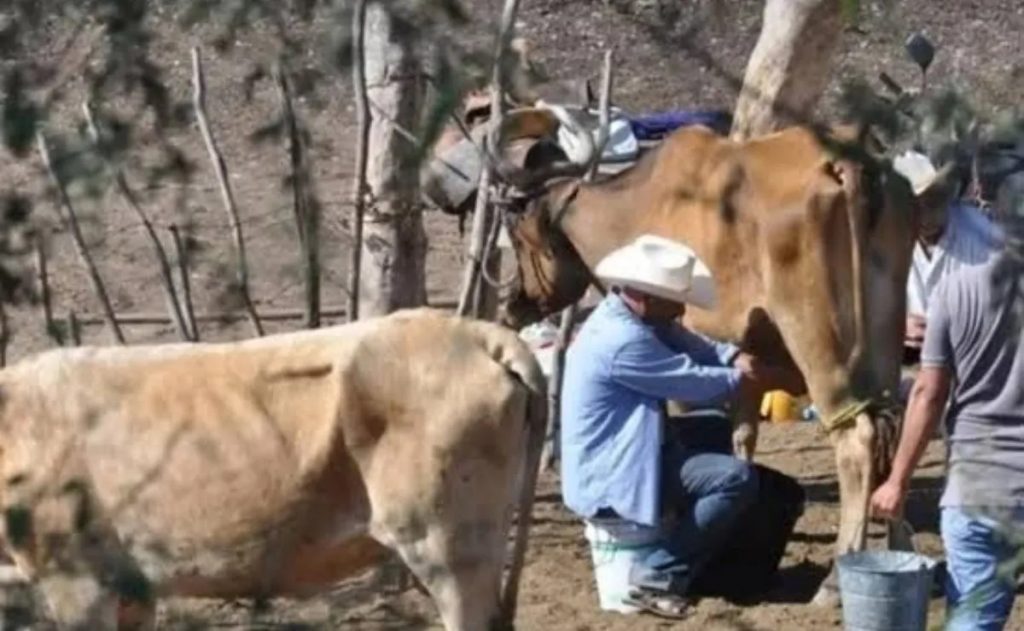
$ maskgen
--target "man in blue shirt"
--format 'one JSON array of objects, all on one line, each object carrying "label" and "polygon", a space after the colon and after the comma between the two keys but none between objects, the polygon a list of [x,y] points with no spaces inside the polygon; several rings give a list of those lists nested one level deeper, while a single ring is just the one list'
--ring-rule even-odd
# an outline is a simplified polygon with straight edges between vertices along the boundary
[{"label": "man in blue shirt", "polygon": [[663,426],[663,402],[669,399],[700,407],[725,401],[744,389],[772,387],[769,371],[733,345],[716,343],[677,324],[688,303],[704,309],[715,306],[715,287],[709,271],[687,246],[661,237],[646,235],[607,256],[594,272],[611,290],[583,325],[567,353],[561,414],[562,485],[565,504],[584,519],[610,517],[648,526],[661,526],[665,510],[675,513],[676,523],[660,540],[654,552],[631,573],[630,582],[635,589],[631,603],[655,614],[679,618],[687,612],[686,592],[696,573],[715,551],[739,513],[756,499],[758,488],[756,468],[731,455],[730,426],[723,417],[716,425],[689,419],[670,419],[668,437]]}]

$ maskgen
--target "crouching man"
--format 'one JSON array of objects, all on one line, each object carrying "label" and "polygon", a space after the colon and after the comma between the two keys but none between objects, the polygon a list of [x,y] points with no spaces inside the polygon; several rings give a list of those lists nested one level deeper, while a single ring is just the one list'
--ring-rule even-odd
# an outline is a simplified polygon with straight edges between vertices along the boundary
[{"label": "crouching man", "polygon": [[688,613],[687,591],[698,571],[717,550],[739,514],[757,499],[758,483],[756,468],[731,454],[731,426],[724,417],[665,419],[664,401],[671,398],[693,406],[710,406],[746,392],[774,387],[775,370],[769,370],[733,345],[716,343],[679,325],[687,303],[702,308],[714,307],[714,284],[707,268],[686,245],[647,234],[605,258],[594,272],[611,290],[585,322],[567,353],[561,413],[562,489],[566,506],[585,519],[616,518],[647,526],[659,526],[666,511],[674,514],[673,524],[641,564],[633,564],[630,605],[663,617],[682,618]]}]

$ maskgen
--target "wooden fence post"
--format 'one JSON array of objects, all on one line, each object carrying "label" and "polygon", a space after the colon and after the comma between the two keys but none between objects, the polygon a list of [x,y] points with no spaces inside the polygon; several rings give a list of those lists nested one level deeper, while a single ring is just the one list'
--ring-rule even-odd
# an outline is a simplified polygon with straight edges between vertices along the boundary
[{"label": "wooden fence post", "polygon": [[[39,149],[44,166],[49,174],[58,196],[58,214],[62,219],[66,219],[75,247],[80,259],[88,274],[89,279],[100,302],[108,325],[115,340],[119,344],[125,344],[125,338],[114,316],[114,311],[106,291],[100,274],[88,250],[73,206],[61,180],[52,162],[47,143],[43,134],[39,131],[37,138]],[[63,217],[61,208],[67,216]]]},{"label": "wooden fence post", "polygon": [[10,337],[9,332],[9,325],[4,300],[0,298],[0,368],[7,366],[7,350]]},{"label": "wooden fence post", "polygon": [[170,265],[165,251],[151,221],[146,213],[141,207],[129,186],[122,170],[111,164],[104,154],[101,135],[90,105],[87,101],[82,107],[89,133],[98,153],[112,173],[115,185],[126,207],[130,209],[142,223],[153,249],[157,262],[163,284],[167,307],[180,337],[187,341],[191,339],[184,319],[179,301],[177,297]]},{"label": "wooden fence post", "polygon": [[287,132],[291,170],[291,178],[295,219],[305,267],[306,306],[307,310],[306,327],[317,328],[320,324],[319,213],[311,197],[311,181],[306,150],[301,136],[292,102],[290,88],[282,63],[278,62],[274,72],[282,111],[282,116]]},{"label": "wooden fence post", "polygon": [[[500,268],[500,258],[496,251],[488,252],[487,243],[493,226],[495,211],[490,203],[490,189],[495,180],[491,161],[485,159],[477,188],[468,260],[464,271],[462,291],[457,312],[462,317],[472,312],[473,317],[482,317],[486,305],[497,303],[486,294],[497,290],[489,286],[481,277],[483,266]],[[495,47],[490,92],[491,106],[490,110],[489,129],[484,148],[485,152],[501,152],[500,141],[505,109],[506,70],[504,61],[514,32],[515,19],[518,12],[519,0],[505,0],[500,27]]]},{"label": "wooden fence post", "polygon": [[39,295],[44,317],[44,323],[47,335],[58,345],[63,345],[64,341],[60,332],[54,320],[51,293],[49,284],[48,269],[44,241],[41,236],[37,235],[34,241],[35,251],[35,264],[39,282]]},{"label": "wooden fence post", "polygon": [[251,297],[245,246],[239,215],[228,175],[226,163],[218,147],[207,118],[205,99],[205,88],[200,51],[198,47],[194,47],[192,51],[193,73],[193,103],[198,125],[211,160],[219,186],[223,203],[228,214],[233,236],[237,260],[236,278],[247,315],[256,336],[264,336],[264,331]]},{"label": "wooden fence post", "polygon": [[[542,462],[544,468],[551,470],[559,457],[561,393],[566,351],[570,340],[573,326],[578,310],[578,305],[573,304],[562,311],[560,326],[556,343],[551,377],[549,381],[548,398],[549,436],[546,442]],[[595,155],[586,176],[586,180],[591,181],[596,177],[602,154],[609,135],[610,115],[610,100],[613,78],[613,52],[609,50],[605,52],[600,99],[600,128],[595,146]]]},{"label": "wooden fence post", "polygon": [[365,74],[365,31],[367,0],[356,0],[354,9],[352,43],[353,51],[353,87],[356,98],[357,133],[356,164],[352,193],[353,199],[353,239],[352,250],[350,254],[348,320],[352,321],[359,320],[362,249],[366,204],[369,187],[367,177],[369,142],[371,118]]},{"label": "wooden fence post", "polygon": [[192,298],[187,256],[180,234],[179,228],[172,223],[169,227],[177,259],[179,276],[182,289],[182,301],[184,314],[190,331],[190,336],[193,341],[199,341],[200,335],[196,320]]},{"label": "wooden fence post", "polygon": [[67,319],[68,334],[72,345],[77,347],[82,345],[81,332],[81,327],[74,310],[70,310]]}]

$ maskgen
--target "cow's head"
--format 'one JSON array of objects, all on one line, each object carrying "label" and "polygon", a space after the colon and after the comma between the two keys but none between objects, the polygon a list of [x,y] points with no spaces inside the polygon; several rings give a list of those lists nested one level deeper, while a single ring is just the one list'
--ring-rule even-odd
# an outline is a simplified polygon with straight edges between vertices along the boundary
[{"label": "cow's head", "polygon": [[500,318],[501,323],[516,330],[537,321],[574,303],[594,280],[590,271],[566,235],[557,226],[560,215],[566,210],[578,190],[579,180],[568,178],[548,185],[540,195],[526,198],[520,211],[506,215],[506,226],[517,261],[518,274],[516,282],[503,306]]}]

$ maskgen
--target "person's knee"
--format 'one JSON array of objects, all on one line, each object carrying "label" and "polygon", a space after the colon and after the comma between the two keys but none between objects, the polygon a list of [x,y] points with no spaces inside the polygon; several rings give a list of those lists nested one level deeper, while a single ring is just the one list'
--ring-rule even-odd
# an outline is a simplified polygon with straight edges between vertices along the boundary
[{"label": "person's knee", "polygon": [[759,490],[759,477],[756,467],[746,462],[737,459],[730,475],[729,485],[731,491],[735,494],[738,503],[745,507],[751,504],[756,500]]}]

